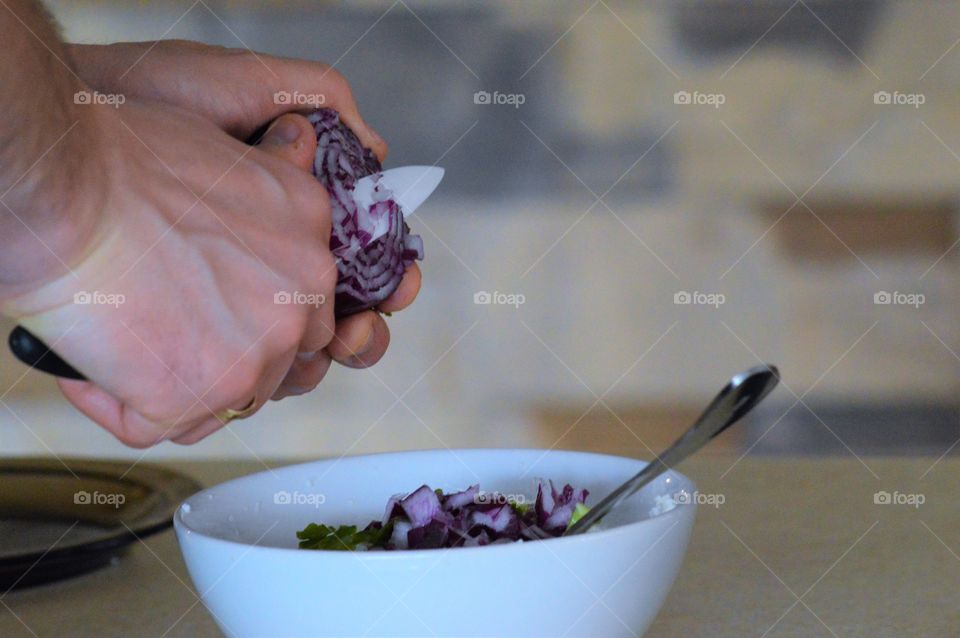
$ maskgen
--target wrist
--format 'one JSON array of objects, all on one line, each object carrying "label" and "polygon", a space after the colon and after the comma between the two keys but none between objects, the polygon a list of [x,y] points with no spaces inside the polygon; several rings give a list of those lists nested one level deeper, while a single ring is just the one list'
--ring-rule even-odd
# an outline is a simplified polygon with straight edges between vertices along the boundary
[{"label": "wrist", "polygon": [[108,118],[116,118],[113,108],[92,104],[76,103],[74,96],[90,90],[78,82],[65,83],[59,92],[65,101],[56,107],[59,117],[46,119],[38,126],[20,131],[6,148],[0,192],[0,224],[4,231],[0,239],[0,300],[22,294],[69,273],[91,249],[102,230],[109,178],[106,154],[109,150],[102,134]]},{"label": "wrist", "polygon": [[0,93],[0,109],[5,114],[0,123],[0,301],[21,294],[70,272],[71,264],[78,263],[101,226],[100,215],[107,192],[102,119],[104,107],[83,103],[82,91],[89,90],[73,70],[70,54],[59,38],[53,20],[37,0],[8,0],[6,12],[0,11],[0,41],[4,41],[5,55],[0,61],[6,89]]}]

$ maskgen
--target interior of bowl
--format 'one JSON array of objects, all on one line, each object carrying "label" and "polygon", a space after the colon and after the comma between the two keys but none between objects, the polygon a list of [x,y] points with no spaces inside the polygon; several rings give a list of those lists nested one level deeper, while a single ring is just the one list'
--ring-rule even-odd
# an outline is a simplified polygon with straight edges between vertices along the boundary
[{"label": "interior of bowl", "polygon": [[[176,513],[176,524],[188,531],[223,540],[276,548],[297,548],[296,532],[311,522],[365,526],[369,521],[382,519],[389,496],[411,492],[423,484],[448,492],[461,490],[477,483],[484,492],[496,492],[519,501],[534,502],[538,480],[551,480],[558,488],[567,483],[590,491],[587,504],[592,505],[647,464],[636,459],[580,452],[530,449],[447,449],[367,455],[317,461],[274,469],[229,481],[198,493],[187,500]],[[670,470],[608,515],[600,526],[606,530],[642,522],[657,514],[658,496],[674,496],[679,492],[693,493],[692,481]]]}]

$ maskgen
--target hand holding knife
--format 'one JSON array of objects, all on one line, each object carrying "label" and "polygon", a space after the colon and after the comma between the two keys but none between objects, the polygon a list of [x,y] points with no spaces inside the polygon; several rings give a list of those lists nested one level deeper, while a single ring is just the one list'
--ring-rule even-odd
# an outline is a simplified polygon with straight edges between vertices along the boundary
[{"label": "hand holding knife", "polygon": [[[433,166],[409,166],[386,170],[379,174],[366,177],[356,181],[354,192],[355,201],[362,206],[369,206],[373,201],[373,191],[379,177],[380,183],[391,190],[405,217],[410,215],[429,197],[439,184],[444,174],[444,169]],[[8,341],[10,349],[17,358],[30,367],[63,378],[81,380],[86,380],[85,376],[48,347],[45,343],[20,325],[11,332]],[[386,229],[378,229],[373,239],[386,233]]]}]

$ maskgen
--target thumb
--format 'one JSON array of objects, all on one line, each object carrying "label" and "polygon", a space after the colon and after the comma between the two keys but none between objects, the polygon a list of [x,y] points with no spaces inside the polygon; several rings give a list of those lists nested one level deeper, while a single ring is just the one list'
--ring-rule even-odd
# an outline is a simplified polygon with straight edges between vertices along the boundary
[{"label": "thumb", "polygon": [[289,162],[307,171],[312,169],[316,151],[316,135],[313,125],[303,116],[297,114],[289,113],[279,117],[272,123],[263,136],[256,144],[259,149],[269,154]]}]

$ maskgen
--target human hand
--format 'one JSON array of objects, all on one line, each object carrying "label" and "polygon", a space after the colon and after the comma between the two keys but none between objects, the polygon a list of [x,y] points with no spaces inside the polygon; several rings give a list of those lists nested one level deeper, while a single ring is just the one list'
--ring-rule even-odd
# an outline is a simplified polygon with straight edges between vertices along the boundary
[{"label": "human hand", "polygon": [[[78,367],[90,381],[58,381],[70,403],[129,445],[144,447],[166,439],[192,444],[224,425],[216,415],[226,409],[258,408],[271,396],[318,384],[331,362],[324,350],[334,337],[332,300],[336,278],[335,260],[329,252],[330,212],[326,190],[307,172],[316,150],[313,128],[305,118],[293,114],[281,117],[260,146],[252,148],[226,134],[216,124],[179,108],[129,99],[121,108],[88,104],[90,131],[110,144],[99,144],[102,183],[77,192],[71,207],[82,212],[98,207],[99,224],[70,274],[21,295],[0,297],[0,307]],[[297,292],[307,303],[275,304],[276,293]],[[74,303],[77,292],[95,295],[91,303]],[[88,202],[87,193],[102,193],[106,197]],[[318,353],[308,360],[296,353]]]},{"label": "human hand", "polygon": [[[246,140],[265,123],[286,112],[324,106],[337,109],[342,120],[382,162],[387,154],[387,144],[362,119],[346,79],[335,69],[318,62],[276,57],[241,49],[230,49],[181,40],[103,45],[69,45],[69,51],[79,75],[89,84],[100,91],[159,101],[181,107],[204,116],[238,139]],[[389,343],[389,329],[378,312],[368,311],[337,320],[334,337],[326,351],[334,360],[351,367],[366,367],[375,363],[383,356]],[[420,288],[421,272],[414,263],[408,268],[399,288],[377,308],[385,313],[399,311],[412,303]],[[308,384],[298,387],[286,386],[279,396],[307,391],[313,387]]]}]

